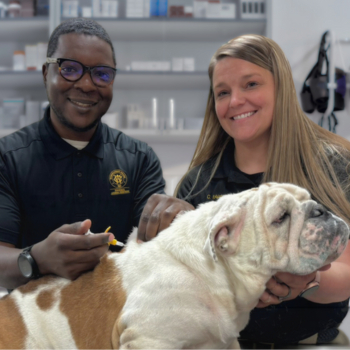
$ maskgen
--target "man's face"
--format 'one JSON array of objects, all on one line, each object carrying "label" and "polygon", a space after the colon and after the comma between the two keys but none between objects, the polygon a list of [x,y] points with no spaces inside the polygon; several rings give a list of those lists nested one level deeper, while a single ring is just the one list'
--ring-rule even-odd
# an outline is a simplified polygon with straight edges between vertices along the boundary
[{"label": "man's face", "polygon": [[[71,82],[64,79],[59,72],[59,67],[57,63],[42,66],[47,93],[51,108],[51,120],[56,130],[61,137],[76,140],[86,141],[90,139],[94,132],[98,122],[107,111],[111,103],[113,95],[113,83],[106,87],[99,87],[95,85],[91,79],[90,72],[86,72],[81,79],[75,82]],[[95,36],[91,36],[71,33],[60,36],[57,49],[52,57],[76,60],[89,67],[100,66],[106,66],[115,67],[113,60],[112,51],[108,43]]]}]

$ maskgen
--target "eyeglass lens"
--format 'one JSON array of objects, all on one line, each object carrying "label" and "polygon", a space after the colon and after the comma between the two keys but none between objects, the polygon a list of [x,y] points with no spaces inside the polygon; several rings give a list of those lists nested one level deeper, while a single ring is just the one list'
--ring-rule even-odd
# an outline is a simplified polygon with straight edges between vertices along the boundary
[{"label": "eyeglass lens", "polygon": [[[76,81],[82,77],[84,70],[82,65],[77,62],[68,60],[61,63],[61,75],[66,79],[70,81]],[[108,67],[98,66],[91,69],[91,77],[94,83],[99,86],[106,86],[110,84],[114,78],[114,70]]]}]

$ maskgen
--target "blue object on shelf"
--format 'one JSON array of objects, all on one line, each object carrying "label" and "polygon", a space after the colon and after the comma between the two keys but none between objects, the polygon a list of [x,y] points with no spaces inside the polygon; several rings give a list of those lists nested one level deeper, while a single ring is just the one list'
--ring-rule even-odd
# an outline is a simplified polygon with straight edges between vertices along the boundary
[{"label": "blue object on shelf", "polygon": [[167,16],[168,4],[168,0],[158,0],[158,15],[161,16]]},{"label": "blue object on shelf", "polygon": [[151,18],[153,16],[159,16],[159,0],[150,0],[150,14]]}]

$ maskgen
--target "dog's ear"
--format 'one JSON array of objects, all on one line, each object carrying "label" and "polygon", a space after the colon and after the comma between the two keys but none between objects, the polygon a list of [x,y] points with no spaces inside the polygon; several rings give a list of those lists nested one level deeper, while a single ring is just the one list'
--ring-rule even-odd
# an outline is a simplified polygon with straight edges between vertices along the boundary
[{"label": "dog's ear", "polygon": [[240,236],[244,222],[244,216],[242,208],[229,206],[229,208],[221,209],[219,213],[215,215],[212,221],[207,239],[204,246],[204,251],[210,255],[216,263],[218,261],[217,252],[219,252],[227,256],[232,255],[236,252],[240,238]]}]

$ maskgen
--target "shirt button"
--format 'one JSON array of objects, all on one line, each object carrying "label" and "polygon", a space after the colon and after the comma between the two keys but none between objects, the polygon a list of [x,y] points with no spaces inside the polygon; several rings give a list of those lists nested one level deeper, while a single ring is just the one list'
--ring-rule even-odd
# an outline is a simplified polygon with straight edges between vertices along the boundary
[{"label": "shirt button", "polygon": [[80,172],[78,173],[77,174],[78,177],[82,177],[82,173]]},{"label": "shirt button", "polygon": [[81,156],[81,152],[77,152],[77,156]]},{"label": "shirt button", "polygon": [[78,195],[79,198],[82,198],[83,196],[82,192],[81,194],[80,192]]}]

